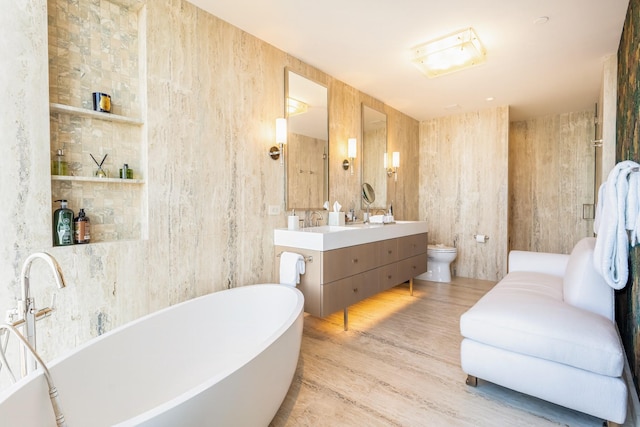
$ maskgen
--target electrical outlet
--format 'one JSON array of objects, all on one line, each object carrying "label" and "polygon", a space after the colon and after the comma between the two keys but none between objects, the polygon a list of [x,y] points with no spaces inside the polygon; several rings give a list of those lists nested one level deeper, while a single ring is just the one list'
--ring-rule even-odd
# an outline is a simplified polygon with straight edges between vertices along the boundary
[{"label": "electrical outlet", "polygon": [[268,208],[268,215],[272,216],[279,215],[280,213],[280,206],[276,205],[269,205]]}]

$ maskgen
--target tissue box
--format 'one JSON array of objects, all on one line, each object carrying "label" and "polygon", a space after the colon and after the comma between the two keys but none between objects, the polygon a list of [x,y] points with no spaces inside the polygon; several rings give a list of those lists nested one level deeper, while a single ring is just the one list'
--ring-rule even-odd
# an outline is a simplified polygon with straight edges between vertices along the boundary
[{"label": "tissue box", "polygon": [[342,212],[329,212],[328,222],[328,226],[329,225],[339,226],[337,225],[344,226],[345,224],[345,213],[341,211]]}]

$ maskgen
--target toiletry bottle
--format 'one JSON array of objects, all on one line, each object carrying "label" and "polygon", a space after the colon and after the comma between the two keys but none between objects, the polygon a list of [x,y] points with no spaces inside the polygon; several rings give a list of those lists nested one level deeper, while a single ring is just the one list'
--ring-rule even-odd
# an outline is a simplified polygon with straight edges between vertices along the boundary
[{"label": "toiletry bottle", "polygon": [[79,244],[84,244],[90,242],[90,219],[85,215],[84,209],[80,209],[78,216],[74,220],[74,243]]},{"label": "toiletry bottle", "polygon": [[74,214],[72,210],[67,207],[67,200],[55,200],[61,203],[61,207],[54,212],[53,217],[53,246],[64,246],[73,244],[73,226]]},{"label": "toiletry bottle", "polygon": [[56,155],[55,159],[52,160],[52,175],[68,175],[68,165],[64,158],[64,152],[62,149],[58,149]]}]

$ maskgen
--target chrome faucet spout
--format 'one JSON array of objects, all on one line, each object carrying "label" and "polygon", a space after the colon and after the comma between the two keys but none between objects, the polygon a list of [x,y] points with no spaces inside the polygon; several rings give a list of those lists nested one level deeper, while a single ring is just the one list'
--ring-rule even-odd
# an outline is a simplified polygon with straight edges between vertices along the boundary
[{"label": "chrome faucet spout", "polygon": [[21,275],[21,288],[23,301],[26,301],[30,296],[30,292],[29,277],[31,265],[35,259],[43,259],[51,269],[54,275],[54,279],[58,288],[60,289],[66,286],[63,274],[57,261],[49,254],[45,252],[37,252],[28,256],[23,265]]},{"label": "chrome faucet spout", "polygon": [[[66,286],[65,280],[58,262],[50,254],[43,252],[36,252],[27,257],[23,265],[21,273],[21,294],[22,298],[19,309],[23,318],[13,323],[13,325],[22,324],[24,337],[34,350],[36,347],[36,330],[35,323],[39,318],[48,316],[53,311],[53,307],[48,307],[39,311],[35,307],[35,301],[31,294],[30,280],[29,279],[31,266],[34,260],[41,259],[49,266],[53,273],[57,287],[60,289]],[[24,350],[20,350],[23,363],[22,372],[25,375],[36,368],[36,361],[29,357]]]},{"label": "chrome faucet spout", "polygon": [[[61,405],[58,398],[58,391],[54,384],[50,373],[46,365],[34,349],[20,332],[13,326],[6,324],[0,324],[0,337],[6,331],[14,335],[22,344],[21,348],[25,348],[42,368],[49,390],[49,396],[53,409],[56,421],[56,425],[59,427],[66,427],[66,421],[61,409]],[[5,349],[0,346],[0,358],[9,371],[9,369],[4,351]],[[15,378],[11,372],[11,374],[15,383]]]},{"label": "chrome faucet spout", "polygon": [[318,226],[320,221],[323,221],[324,219],[321,213],[317,211],[313,211],[310,216],[310,220],[311,226],[314,226],[313,220],[315,215],[315,226]]}]

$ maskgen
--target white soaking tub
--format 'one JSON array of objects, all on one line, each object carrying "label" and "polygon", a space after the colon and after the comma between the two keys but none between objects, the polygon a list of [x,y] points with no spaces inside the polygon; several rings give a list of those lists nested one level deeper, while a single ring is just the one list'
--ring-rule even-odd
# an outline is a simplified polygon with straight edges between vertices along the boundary
[{"label": "white soaking tub", "polygon": [[[267,426],[277,412],[291,384],[299,356],[303,323],[303,296],[296,288],[279,285],[266,284],[240,287],[214,293],[175,305],[141,318],[94,339],[65,356],[48,364],[53,381],[58,390],[62,411],[69,427],[104,426]],[[0,422],[1,426],[43,427],[56,425],[43,372],[39,370],[0,393]]]}]

